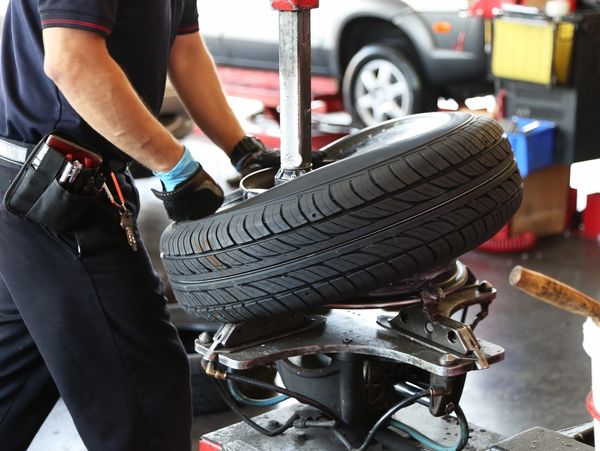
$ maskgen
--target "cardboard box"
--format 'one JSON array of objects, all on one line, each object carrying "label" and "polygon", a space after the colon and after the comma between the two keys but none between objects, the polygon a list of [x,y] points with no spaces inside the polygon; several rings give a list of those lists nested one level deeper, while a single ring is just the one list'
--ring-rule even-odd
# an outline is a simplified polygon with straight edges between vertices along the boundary
[{"label": "cardboard box", "polygon": [[543,11],[547,2],[547,0],[524,0],[520,2],[520,3],[525,6],[536,7]]},{"label": "cardboard box", "polygon": [[523,180],[524,186],[523,201],[521,207],[513,217],[510,224],[510,231],[512,236],[517,236],[527,231],[532,232],[539,237],[564,233],[567,226],[567,217],[569,198],[569,191],[570,169],[568,165],[555,165],[541,169],[530,174]]}]

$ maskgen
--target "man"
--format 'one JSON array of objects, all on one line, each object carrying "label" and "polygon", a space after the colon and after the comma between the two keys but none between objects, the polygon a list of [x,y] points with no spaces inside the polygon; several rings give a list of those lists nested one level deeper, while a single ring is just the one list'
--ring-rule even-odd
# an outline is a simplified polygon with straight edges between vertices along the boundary
[{"label": "man", "polygon": [[[120,211],[103,195],[87,210],[72,232],[62,233],[13,215],[0,206],[0,448],[4,451],[25,450],[60,393],[88,450],[141,450],[190,451],[190,411],[189,370],[186,356],[166,310],[162,287],[137,234],[138,252],[131,248],[120,222]],[[35,143],[52,130],[58,130],[98,151],[115,174],[129,211],[137,213],[137,194],[125,166],[133,158],[157,173],[165,190],[159,194],[172,220],[195,219],[213,213],[222,201],[222,190],[154,117],[160,107],[167,72],[195,122],[227,153],[238,170],[262,165],[268,153],[255,140],[247,138],[226,102],[213,63],[199,35],[195,0],[11,0],[4,25],[0,72],[0,193],[1,197]],[[109,183],[115,199],[118,189]]]}]

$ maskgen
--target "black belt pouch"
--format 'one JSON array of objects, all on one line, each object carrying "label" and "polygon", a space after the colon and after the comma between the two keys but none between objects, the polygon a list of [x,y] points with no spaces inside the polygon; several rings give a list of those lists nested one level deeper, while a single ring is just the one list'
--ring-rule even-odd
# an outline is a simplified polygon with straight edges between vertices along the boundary
[{"label": "black belt pouch", "polygon": [[45,226],[56,232],[69,232],[76,228],[78,221],[99,195],[102,178],[99,167],[83,169],[79,175],[86,184],[85,192],[75,192],[66,188],[59,183],[59,178],[67,161],[62,153],[47,145],[45,137],[33,150],[9,187],[4,197],[4,205],[9,212],[17,216],[22,217]]}]

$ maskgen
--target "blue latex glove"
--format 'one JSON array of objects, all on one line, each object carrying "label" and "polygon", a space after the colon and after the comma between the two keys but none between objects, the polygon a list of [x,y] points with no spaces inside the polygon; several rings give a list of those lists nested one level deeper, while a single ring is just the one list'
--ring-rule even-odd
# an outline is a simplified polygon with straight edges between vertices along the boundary
[{"label": "blue latex glove", "polygon": [[173,191],[175,187],[185,181],[201,166],[200,163],[193,159],[189,150],[184,145],[184,152],[178,163],[168,172],[153,172],[154,176],[158,176],[164,186],[164,190],[168,192]]},{"label": "blue latex glove", "polygon": [[173,221],[197,220],[216,212],[223,202],[224,195],[222,190],[219,186],[202,167],[199,163],[192,158],[188,149],[184,147],[184,154],[174,168],[167,172],[155,173],[160,179],[165,191],[152,190],[156,197],[162,200],[168,215]]}]

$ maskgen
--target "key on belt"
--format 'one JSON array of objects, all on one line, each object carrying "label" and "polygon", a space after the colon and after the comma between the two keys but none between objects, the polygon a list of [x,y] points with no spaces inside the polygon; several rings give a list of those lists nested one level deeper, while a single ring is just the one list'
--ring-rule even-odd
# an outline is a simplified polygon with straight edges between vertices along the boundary
[{"label": "key on belt", "polygon": [[120,218],[120,226],[124,229],[128,243],[133,251],[138,251],[138,245],[135,233],[137,228],[135,218],[132,212],[127,209],[124,198],[114,172],[111,172],[110,174],[120,202],[116,201],[107,184],[105,182],[102,187],[111,203],[114,206],[118,209]]},{"label": "key on belt", "polygon": [[136,222],[133,214],[125,209],[120,209],[120,225],[125,231],[127,239],[129,245],[133,251],[137,251],[138,247],[137,240],[135,236],[136,228]]}]

